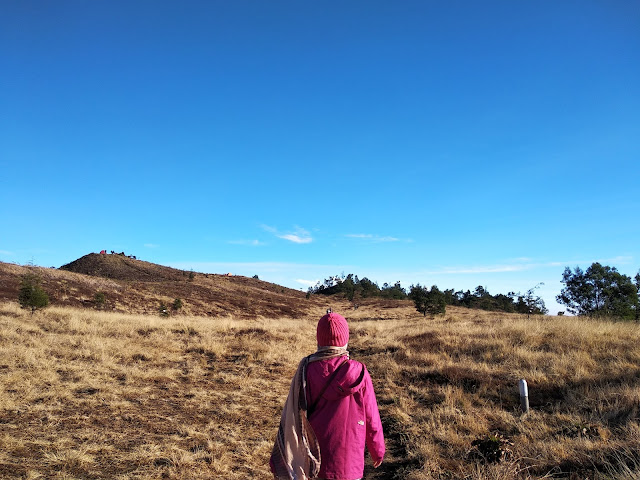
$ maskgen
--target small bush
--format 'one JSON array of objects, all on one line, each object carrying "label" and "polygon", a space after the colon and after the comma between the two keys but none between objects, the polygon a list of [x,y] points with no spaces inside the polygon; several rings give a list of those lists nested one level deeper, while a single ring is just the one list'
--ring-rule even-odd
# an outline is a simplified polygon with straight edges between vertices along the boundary
[{"label": "small bush", "polygon": [[30,308],[32,315],[37,309],[46,307],[49,303],[49,297],[40,285],[41,279],[36,273],[30,272],[21,277],[18,299],[22,308]]},{"label": "small bush", "polygon": [[104,292],[97,292],[94,296],[94,301],[98,309],[102,309],[105,305],[106,301],[106,296]]},{"label": "small bush", "polygon": [[172,305],[172,309],[175,311],[176,311],[180,310],[183,306],[183,303],[181,299],[180,298],[176,298],[173,303]]},{"label": "small bush", "polygon": [[514,444],[498,433],[487,435],[472,442],[473,449],[470,453],[472,457],[478,458],[488,463],[492,463],[499,462],[506,458],[509,458],[512,452],[510,447]]},{"label": "small bush", "polygon": [[167,317],[169,314],[167,305],[163,302],[161,302],[158,309],[160,316],[165,317]]}]

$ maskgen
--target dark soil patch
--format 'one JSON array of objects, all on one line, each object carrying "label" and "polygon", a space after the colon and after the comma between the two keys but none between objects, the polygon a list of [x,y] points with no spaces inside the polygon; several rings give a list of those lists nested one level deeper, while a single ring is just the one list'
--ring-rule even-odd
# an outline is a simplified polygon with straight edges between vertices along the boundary
[{"label": "dark soil patch", "polygon": [[95,395],[96,394],[100,391],[98,388],[88,387],[84,387],[86,388],[80,388],[75,390],[76,395],[79,396]]},{"label": "dark soil patch", "polygon": [[261,328],[253,327],[255,328],[247,328],[236,330],[232,330],[233,334],[240,337],[259,338],[265,341],[273,340],[277,340],[278,337],[274,335],[265,329]]}]

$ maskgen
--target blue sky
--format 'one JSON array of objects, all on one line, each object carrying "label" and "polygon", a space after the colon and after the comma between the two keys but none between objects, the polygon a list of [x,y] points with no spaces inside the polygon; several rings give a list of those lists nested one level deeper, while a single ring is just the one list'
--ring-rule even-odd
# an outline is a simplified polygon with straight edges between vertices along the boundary
[{"label": "blue sky", "polygon": [[483,284],[492,293],[523,291],[543,281],[540,293],[553,313],[564,267],[604,262],[633,277],[640,268],[640,186],[640,3],[633,1],[342,2],[268,1],[6,1],[0,3],[0,261],[57,267],[99,249],[124,251],[149,261],[198,271],[252,275],[297,289],[342,271],[383,282],[417,283],[464,290]]}]

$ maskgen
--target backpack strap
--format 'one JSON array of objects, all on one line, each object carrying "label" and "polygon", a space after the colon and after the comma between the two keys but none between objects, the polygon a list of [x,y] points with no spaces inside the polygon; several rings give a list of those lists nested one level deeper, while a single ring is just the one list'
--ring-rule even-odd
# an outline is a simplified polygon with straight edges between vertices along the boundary
[{"label": "backpack strap", "polygon": [[343,361],[332,373],[329,377],[327,381],[324,385],[321,391],[314,402],[308,407],[307,412],[307,418],[309,418],[313,413],[323,395],[328,387],[332,381],[336,376],[339,370],[348,362],[349,358],[347,356]]}]

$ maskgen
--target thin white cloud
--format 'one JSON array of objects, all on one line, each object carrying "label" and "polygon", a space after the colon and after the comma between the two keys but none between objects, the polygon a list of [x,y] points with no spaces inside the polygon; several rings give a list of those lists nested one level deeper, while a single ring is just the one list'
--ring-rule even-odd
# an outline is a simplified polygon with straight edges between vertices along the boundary
[{"label": "thin white cloud", "polygon": [[[390,236],[382,236],[375,234],[368,234],[361,233],[357,234],[347,234],[343,236],[349,238],[369,240],[376,243],[381,242],[379,243],[386,242],[397,242],[402,240],[396,237]],[[409,239],[405,241],[410,241]]]},{"label": "thin white cloud", "polygon": [[262,246],[267,244],[256,239],[253,240],[232,240],[227,242],[230,244],[236,245],[255,246]]},{"label": "thin white cloud", "polygon": [[609,264],[610,263],[615,265],[616,264],[625,264],[623,265],[629,264],[633,262],[633,257],[631,256],[618,256],[613,258],[600,260],[599,263]]},{"label": "thin white cloud", "polygon": [[234,268],[243,269],[247,268],[251,269],[258,268],[264,271],[270,270],[275,271],[296,271],[304,269],[317,268],[326,269],[330,271],[335,271],[339,269],[353,268],[345,265],[327,265],[313,264],[278,262],[205,262],[199,261],[191,262],[181,261],[179,262],[171,262],[167,265],[177,268],[199,268],[203,270],[221,268],[225,270],[229,268]]},{"label": "thin white cloud", "polygon": [[301,227],[295,226],[294,230],[289,232],[283,233],[277,229],[273,227],[266,225],[260,226],[266,231],[274,235],[279,238],[295,243],[300,244],[304,244],[311,243],[313,240],[311,233]]},{"label": "thin white cloud", "polygon": [[526,270],[533,268],[532,265],[527,265],[523,264],[521,265],[505,265],[458,267],[445,267],[439,270],[424,272],[428,274],[468,274],[491,273],[495,273],[514,272]]},{"label": "thin white cloud", "polygon": [[533,260],[532,258],[528,257],[519,257],[513,259],[513,262],[532,262]]},{"label": "thin white cloud", "polygon": [[277,229],[268,225],[262,223],[261,228],[264,230],[270,233],[277,234]]},{"label": "thin white cloud", "polygon": [[311,243],[312,242],[312,238],[310,235],[306,234],[301,235],[297,234],[286,234],[282,235],[279,235],[279,239],[280,238],[291,241],[291,242],[301,244]]},{"label": "thin white cloud", "polygon": [[540,264],[546,266],[552,266],[556,267],[558,266],[573,267],[577,265],[585,265],[590,266],[592,263],[597,262],[601,264],[616,267],[621,264],[624,265],[632,264],[634,260],[634,256],[615,256],[617,257],[599,259],[583,260],[557,261],[549,262],[545,264]]},{"label": "thin white cloud", "polygon": [[144,246],[145,248],[156,249],[160,247],[159,245],[151,243],[145,243]]},{"label": "thin white cloud", "polygon": [[422,272],[424,274],[470,274],[497,273],[518,272],[541,268],[558,267],[578,265],[590,265],[594,262],[608,265],[625,264],[629,264],[633,262],[633,257],[629,256],[620,256],[612,258],[596,260],[582,261],[560,261],[536,262],[529,258],[525,257],[516,259],[512,262],[506,262],[501,264],[489,265],[461,266],[448,266],[437,270],[433,270]]},{"label": "thin white cloud", "polygon": [[311,287],[315,286],[318,282],[318,280],[309,280],[301,279],[296,279],[295,281],[303,285]]},{"label": "thin white cloud", "polygon": [[11,256],[15,255],[15,253],[10,251],[2,250],[0,250],[0,255],[4,255]]}]

